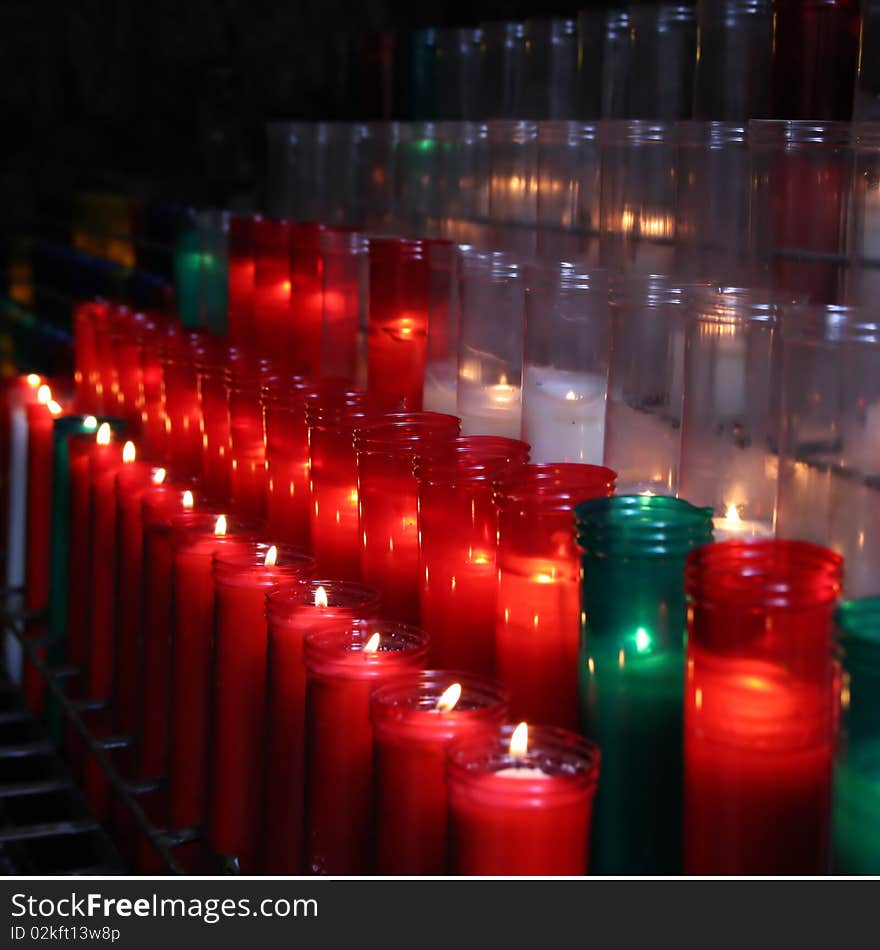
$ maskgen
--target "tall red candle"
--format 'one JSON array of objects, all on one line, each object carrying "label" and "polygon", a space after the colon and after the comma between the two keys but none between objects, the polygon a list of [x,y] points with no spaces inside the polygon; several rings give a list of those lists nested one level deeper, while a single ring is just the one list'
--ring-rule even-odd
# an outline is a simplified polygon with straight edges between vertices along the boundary
[{"label": "tall red candle", "polygon": [[420,552],[420,602],[422,625],[431,637],[431,663],[438,668],[469,670],[490,677],[494,670],[495,606],[497,591],[496,542],[497,527],[492,482],[509,467],[528,462],[529,446],[517,440],[488,436],[472,436],[456,439],[451,452],[442,449],[440,455],[417,458],[414,470],[418,481]]},{"label": "tall red candle", "polygon": [[458,434],[459,418],[437,413],[399,413],[386,415],[383,420],[366,424],[355,432],[355,445],[357,453],[360,529],[362,537],[361,568],[363,579],[381,591],[383,602],[383,616],[408,622],[417,622],[419,617],[419,589],[418,496],[412,461],[418,456],[449,446]]},{"label": "tall red candle", "polygon": [[374,691],[371,703],[374,739],[377,839],[376,872],[388,875],[435,875],[447,873],[448,867],[446,758],[449,743],[484,732],[496,733],[506,718],[507,706],[503,693],[490,683],[467,674],[438,671],[425,671],[401,678]]},{"label": "tall red candle", "polygon": [[321,370],[326,375],[345,377],[354,384],[361,385],[361,376],[365,376],[362,331],[365,326],[366,293],[368,284],[368,238],[363,234],[348,227],[329,227],[321,234],[321,265],[323,285],[323,308],[321,354]]},{"label": "tall red candle", "polygon": [[834,675],[831,646],[832,614],[841,589],[842,559],[831,551],[802,541],[729,541],[705,546],[689,554],[685,578],[689,609],[685,710],[685,871],[694,874],[828,874],[830,863],[831,778],[835,732]]},{"label": "tall red candle", "polygon": [[318,580],[299,583],[270,593],[267,598],[268,631],[269,635],[265,831],[266,849],[265,872],[272,874],[303,874],[303,838],[305,711],[305,669],[303,663],[303,642],[306,634],[333,628],[347,621],[372,618],[377,615],[379,603],[378,592],[353,582]]},{"label": "tall red candle", "polygon": [[115,325],[113,341],[119,389],[119,399],[122,417],[126,420],[126,432],[134,438],[140,438],[142,432],[144,401],[143,355],[143,339],[145,333],[150,332],[149,321],[145,314],[120,308]]},{"label": "tall red candle", "polygon": [[426,241],[384,237],[370,239],[369,255],[370,263],[368,345],[368,387],[376,398],[390,406],[403,402],[404,409],[418,411],[422,406],[428,323],[430,273]]},{"label": "tall red candle", "polygon": [[[214,604],[213,557],[218,552],[240,552],[246,550],[244,542],[253,536],[254,526],[225,515],[200,511],[176,515],[171,519],[172,565],[172,613],[168,793],[168,819],[172,828],[190,828],[203,825],[207,817],[208,741],[210,729],[212,644],[214,627]],[[196,873],[200,868],[197,853],[188,852],[189,870]]]},{"label": "tall red candle", "polygon": [[74,377],[76,410],[82,413],[100,414],[99,383],[95,332],[98,313],[109,306],[103,301],[85,301],[75,305],[73,319],[74,343]]},{"label": "tall red candle", "polygon": [[101,415],[117,415],[119,411],[118,398],[118,385],[116,376],[115,357],[113,346],[113,326],[116,310],[115,305],[109,304],[94,311],[94,332],[97,378],[97,394]]},{"label": "tall red candle", "polygon": [[260,355],[284,362],[291,343],[291,323],[290,222],[267,219],[258,219],[254,224],[254,238],[255,258],[253,305],[253,343]]},{"label": "tall red candle", "polygon": [[580,603],[579,560],[574,535],[573,505],[586,499],[612,495],[616,473],[605,467],[571,463],[520,466],[497,480],[495,497],[498,514],[498,585],[495,650],[496,676],[509,692],[513,716],[575,729],[578,725],[578,659]]},{"label": "tall red candle", "polygon": [[242,550],[217,552],[214,559],[215,607],[215,641],[212,732],[213,742],[210,758],[209,811],[209,839],[212,850],[247,875],[261,870],[264,852],[262,812],[264,801],[265,736],[268,632],[265,611],[266,592],[282,583],[303,579],[312,573],[314,564],[309,556],[290,548],[250,542]]},{"label": "tall red candle", "polygon": [[161,361],[165,417],[167,434],[166,459],[170,468],[184,477],[195,477],[201,474],[202,441],[201,428],[201,409],[199,404],[195,360],[195,351],[198,345],[198,335],[173,325],[167,331],[162,341]]},{"label": "tall red candle", "polygon": [[465,875],[585,875],[587,871],[592,804],[599,778],[600,753],[597,745],[571,732],[551,727],[526,727],[524,723],[518,727],[506,726],[492,736],[481,735],[455,743],[450,750],[448,775],[450,810],[449,814],[453,873]]},{"label": "tall red candle", "polygon": [[321,375],[321,352],[323,305],[321,238],[325,226],[314,222],[293,222],[290,226],[290,243],[291,257],[290,264],[291,302],[289,345],[283,355],[285,364],[292,372],[314,376]]},{"label": "tall red candle", "polygon": [[373,863],[373,732],[370,717],[370,695],[374,688],[402,674],[421,668],[427,653],[427,634],[413,627],[388,621],[355,621],[336,629],[307,634],[303,655],[307,673],[306,698],[306,863],[309,874],[362,874],[370,871]]},{"label": "tall red candle", "polygon": [[253,340],[253,316],[255,273],[254,254],[255,256],[254,233],[256,223],[260,220],[259,216],[232,215],[229,221],[228,252],[228,336],[231,344],[250,346]]},{"label": "tall red candle", "polygon": [[145,457],[154,460],[162,460],[166,458],[168,438],[166,422],[162,367],[160,355],[165,331],[163,319],[155,315],[147,318],[142,326],[142,339],[141,350],[143,381],[142,430],[143,445]]},{"label": "tall red candle", "polygon": [[212,504],[229,504],[231,471],[229,410],[226,385],[226,373],[228,362],[235,359],[237,353],[230,348],[217,347],[200,353],[196,364],[199,400],[201,411],[202,473],[202,484],[205,495]]}]

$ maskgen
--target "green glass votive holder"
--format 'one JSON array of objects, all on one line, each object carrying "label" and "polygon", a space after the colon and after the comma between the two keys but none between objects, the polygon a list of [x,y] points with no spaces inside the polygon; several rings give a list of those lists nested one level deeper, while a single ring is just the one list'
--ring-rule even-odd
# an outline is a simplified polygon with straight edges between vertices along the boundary
[{"label": "green glass votive holder", "polygon": [[594,815],[590,868],[594,874],[672,874],[680,872],[682,855],[682,747],[686,612],[684,589],[685,557],[690,550],[712,541],[712,508],[699,508],[670,496],[632,495],[589,500],[575,507],[576,537],[581,549],[581,629],[579,663],[579,689],[583,732],[602,748],[603,770]]},{"label": "green glass votive holder", "polygon": [[840,729],[834,774],[833,811],[833,839],[834,869],[838,874],[853,875],[880,874],[880,596],[842,602],[835,615],[837,656],[840,672]]}]

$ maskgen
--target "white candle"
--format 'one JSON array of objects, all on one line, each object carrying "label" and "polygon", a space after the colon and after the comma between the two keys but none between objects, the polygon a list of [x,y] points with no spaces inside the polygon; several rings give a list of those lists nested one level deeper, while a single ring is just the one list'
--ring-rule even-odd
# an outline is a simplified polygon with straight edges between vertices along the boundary
[{"label": "white candle", "polygon": [[773,537],[773,531],[772,526],[765,522],[752,519],[742,519],[735,504],[729,504],[725,516],[713,518],[713,535],[715,541],[734,540],[748,540]]},{"label": "white candle", "polygon": [[650,490],[658,494],[674,494],[677,488],[681,433],[681,428],[656,414],[636,409],[621,401],[608,403],[604,463],[618,472],[617,494],[632,494]]},{"label": "white candle", "polygon": [[746,348],[745,337],[735,332],[728,335],[723,335],[717,340],[714,364],[713,387],[713,402],[717,415],[730,419],[735,419],[744,413],[746,405]]},{"label": "white candle", "polygon": [[461,431],[463,435],[490,435],[514,438],[519,438],[521,433],[521,388],[505,382],[490,384],[473,382],[460,378],[457,399],[457,411],[462,420]]},{"label": "white candle", "polygon": [[536,463],[571,462],[601,464],[604,450],[606,379],[603,375],[559,370],[551,367],[527,366],[524,370],[522,420],[522,438],[531,445],[531,460]]},{"label": "white candle", "polygon": [[451,414],[455,414],[457,407],[457,366],[453,361],[431,362],[426,365],[424,390],[423,391],[423,410]]}]

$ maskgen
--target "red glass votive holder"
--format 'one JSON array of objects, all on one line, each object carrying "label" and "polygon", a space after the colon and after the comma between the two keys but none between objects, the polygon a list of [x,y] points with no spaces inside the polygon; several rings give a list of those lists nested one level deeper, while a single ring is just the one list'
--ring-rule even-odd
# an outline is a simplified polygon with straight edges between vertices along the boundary
[{"label": "red glass votive holder", "polygon": [[259,355],[284,362],[291,343],[291,321],[290,222],[265,218],[257,220],[254,225],[255,262],[253,304],[253,343]]},{"label": "red glass votive holder", "polygon": [[306,401],[306,419],[308,427],[310,486],[311,501],[309,510],[311,543],[318,570],[322,575],[350,580],[360,579],[361,539],[359,526],[357,464],[354,436],[355,429],[369,419],[379,415],[365,392],[349,391],[328,398],[317,398]]},{"label": "red glass votive holder", "polygon": [[495,499],[498,512],[498,586],[495,647],[496,676],[510,694],[512,716],[574,729],[578,728],[578,660],[580,601],[580,564],[574,536],[573,506],[582,500],[613,495],[616,474],[606,467],[572,463],[521,466],[497,481]]},{"label": "red glass votive holder", "polygon": [[439,668],[468,670],[488,677],[494,674],[495,625],[497,585],[496,547],[497,519],[493,498],[493,481],[509,468],[528,462],[529,446],[517,440],[490,436],[472,436],[456,438],[450,450],[443,448],[438,456],[417,458],[414,469],[418,484],[418,510],[420,541],[420,606],[422,625],[431,637],[431,665]]},{"label": "red glass votive holder", "polygon": [[197,477],[201,472],[201,410],[199,402],[195,361],[195,352],[199,344],[199,334],[173,326],[168,328],[163,338],[160,358],[162,370],[162,380],[167,438],[166,449],[166,462],[172,470],[185,477]]},{"label": "red glass votive holder", "polygon": [[140,439],[142,435],[144,400],[143,340],[145,332],[148,332],[149,321],[144,313],[120,310],[114,333],[114,344],[119,392],[120,411],[126,422],[126,432],[134,439]]},{"label": "red glass votive holder", "polygon": [[227,366],[237,358],[237,350],[222,347],[204,351],[198,358],[196,365],[198,393],[201,412],[201,433],[202,487],[205,495],[212,504],[229,504],[231,493],[231,461],[229,405],[227,393]]},{"label": "red glass votive holder", "polygon": [[363,344],[362,333],[366,325],[365,307],[369,274],[368,238],[352,228],[329,227],[321,235],[321,254],[323,289],[323,312],[321,354],[321,370],[324,375],[343,377],[360,386]]},{"label": "red glass votive holder", "polygon": [[117,392],[118,386],[116,378],[115,355],[113,345],[113,324],[115,320],[116,304],[108,304],[104,307],[95,311],[94,332],[97,378],[97,394],[101,415],[115,416],[118,412]]},{"label": "red glass votive holder", "polygon": [[370,695],[374,688],[406,672],[414,672],[423,665],[427,652],[427,634],[413,627],[392,622],[363,620],[306,635],[303,657],[306,669],[306,868],[310,874],[360,874],[369,872],[373,863],[373,732],[370,717]]},{"label": "red glass votive holder", "polygon": [[242,873],[251,874],[260,870],[264,852],[263,825],[266,718],[267,654],[268,637],[265,607],[266,592],[283,583],[304,579],[313,573],[314,562],[308,555],[288,547],[247,541],[243,550],[220,551],[214,556],[215,618],[212,742],[209,771],[209,842],[213,852]]},{"label": "red glass votive holder", "polygon": [[377,588],[382,595],[384,617],[417,624],[420,614],[419,601],[418,485],[413,472],[413,462],[417,456],[436,453],[449,446],[458,434],[459,421],[458,417],[436,413],[396,413],[367,424],[355,431],[358,473],[359,522],[362,539],[361,556],[361,573],[365,582]]},{"label": "red glass votive holder", "polygon": [[229,421],[230,472],[230,501],[233,511],[250,520],[261,521],[265,519],[267,486],[266,457],[261,396],[262,389],[276,378],[269,360],[257,359],[250,353],[238,352],[227,368],[226,378]]},{"label": "red glass votive holder", "polygon": [[430,272],[426,241],[386,237],[370,239],[369,256],[368,388],[377,400],[390,407],[402,403],[404,410],[417,411],[422,408],[430,294]]},{"label": "red glass votive holder", "polygon": [[255,281],[255,230],[261,217],[234,215],[229,218],[228,245],[228,337],[231,344],[249,346],[253,344],[254,323],[253,316]]},{"label": "red glass votive holder", "polygon": [[514,726],[507,726],[487,737],[482,735],[455,743],[450,747],[448,776],[450,809],[449,814],[453,873],[465,875],[583,875],[587,873],[592,804],[599,778],[600,752],[595,744],[572,732],[544,726],[528,727],[527,750],[511,754]]},{"label": "red glass votive holder", "polygon": [[162,365],[160,357],[165,330],[165,321],[160,317],[148,316],[143,325],[141,351],[143,384],[142,423],[142,438],[145,458],[153,460],[165,460],[167,451],[168,437],[166,423]]},{"label": "red glass votive holder", "polygon": [[687,558],[686,587],[689,605],[685,705],[685,872],[693,874],[821,874],[829,872],[832,770],[836,722],[832,652],[832,616],[842,583],[842,558],[828,549],[800,541],[768,540],[751,542],[729,541],[697,548]]},{"label": "red glass votive holder", "polygon": [[96,343],[96,325],[101,311],[105,311],[109,304],[102,301],[85,301],[75,305],[73,318],[74,350],[73,354],[76,409],[82,413],[100,414],[101,409],[99,387],[100,380],[98,369]]},{"label": "red glass votive holder", "polygon": [[448,845],[447,828],[448,798],[446,774],[449,743],[484,732],[495,733],[506,719],[507,707],[505,695],[492,684],[463,672],[424,671],[402,677],[374,691],[371,703],[374,742],[376,811],[376,873],[384,875],[438,875],[448,872]]},{"label": "red glass votive holder", "polygon": [[[208,739],[210,732],[212,643],[214,630],[214,601],[213,558],[218,552],[235,553],[245,550],[244,543],[253,537],[256,527],[231,516],[201,511],[178,514],[171,519],[172,568],[172,612],[168,792],[168,819],[171,828],[191,828],[204,825],[207,815]],[[186,856],[194,862],[188,870],[199,871],[198,857],[191,853]]]},{"label": "red glass votive holder", "polygon": [[376,617],[379,606],[379,594],[371,588],[356,583],[332,580],[312,580],[281,588],[267,595],[268,638],[268,682],[265,835],[266,844],[265,871],[270,874],[302,874],[304,869],[303,836],[305,775],[305,668],[303,664],[303,645],[306,634],[335,628],[345,622]]},{"label": "red glass votive holder", "polygon": [[321,353],[323,310],[323,291],[321,241],[324,225],[313,222],[292,222],[290,226],[290,281],[291,285],[290,300],[289,342],[285,350],[279,354],[285,366],[292,372],[308,376],[317,376],[322,372]]}]

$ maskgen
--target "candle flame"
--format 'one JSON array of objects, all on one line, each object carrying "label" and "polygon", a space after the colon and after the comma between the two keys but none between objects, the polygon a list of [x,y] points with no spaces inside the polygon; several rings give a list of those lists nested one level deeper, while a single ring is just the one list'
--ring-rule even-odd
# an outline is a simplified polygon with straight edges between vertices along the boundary
[{"label": "candle flame", "polygon": [[111,429],[109,423],[105,422],[99,426],[96,435],[96,443],[99,445],[109,445],[111,440]]},{"label": "candle flame", "polygon": [[729,504],[726,509],[725,518],[730,521],[736,523],[741,522],[741,517],[735,504]]},{"label": "candle flame", "polygon": [[29,373],[26,378],[27,384],[32,388],[36,388],[41,385],[42,379],[40,375],[35,373]]},{"label": "candle flame", "polygon": [[454,709],[461,697],[462,691],[461,683],[455,682],[448,687],[437,700],[436,709],[441,712],[448,712]]},{"label": "candle flame", "polygon": [[122,461],[126,464],[130,464],[134,462],[136,458],[136,448],[134,442],[129,440],[124,443],[122,454]]},{"label": "candle flame", "polygon": [[315,591],[314,598],[314,606],[324,608],[328,607],[328,599],[326,591],[324,587],[319,585]]},{"label": "candle flame", "polygon": [[569,401],[573,401],[577,400],[577,396],[575,392],[570,389],[565,395],[565,399]]},{"label": "candle flame", "polygon": [[278,551],[276,545],[271,545],[267,551],[264,560],[264,567],[270,567],[275,566],[277,563]]},{"label": "candle flame", "polygon": [[48,402],[48,408],[51,414],[55,416],[62,414],[63,410],[62,406],[56,401],[53,399]]},{"label": "candle flame", "polygon": [[375,632],[367,641],[363,648],[363,652],[368,653],[374,653],[378,651],[381,637],[379,633]]},{"label": "candle flame", "polygon": [[47,405],[52,399],[51,388],[45,384],[39,386],[37,393],[37,399],[40,404]]},{"label": "candle flame", "polygon": [[227,534],[227,520],[225,515],[220,514],[215,521],[214,532],[215,536],[222,537]]},{"label": "candle flame", "polygon": [[152,483],[155,485],[162,485],[166,477],[166,469],[160,467],[153,472],[152,477]]},{"label": "candle flame", "polygon": [[98,426],[98,421],[93,415],[89,415],[84,418],[82,424],[84,429],[89,430],[95,430]]},{"label": "candle flame", "polygon": [[188,490],[185,490],[182,495],[182,507],[186,510],[191,510],[194,506],[194,497],[192,491]]},{"label": "candle flame", "polygon": [[528,726],[526,722],[520,722],[514,730],[511,736],[509,747],[509,753],[511,757],[517,758],[521,758],[525,757],[528,751]]}]

